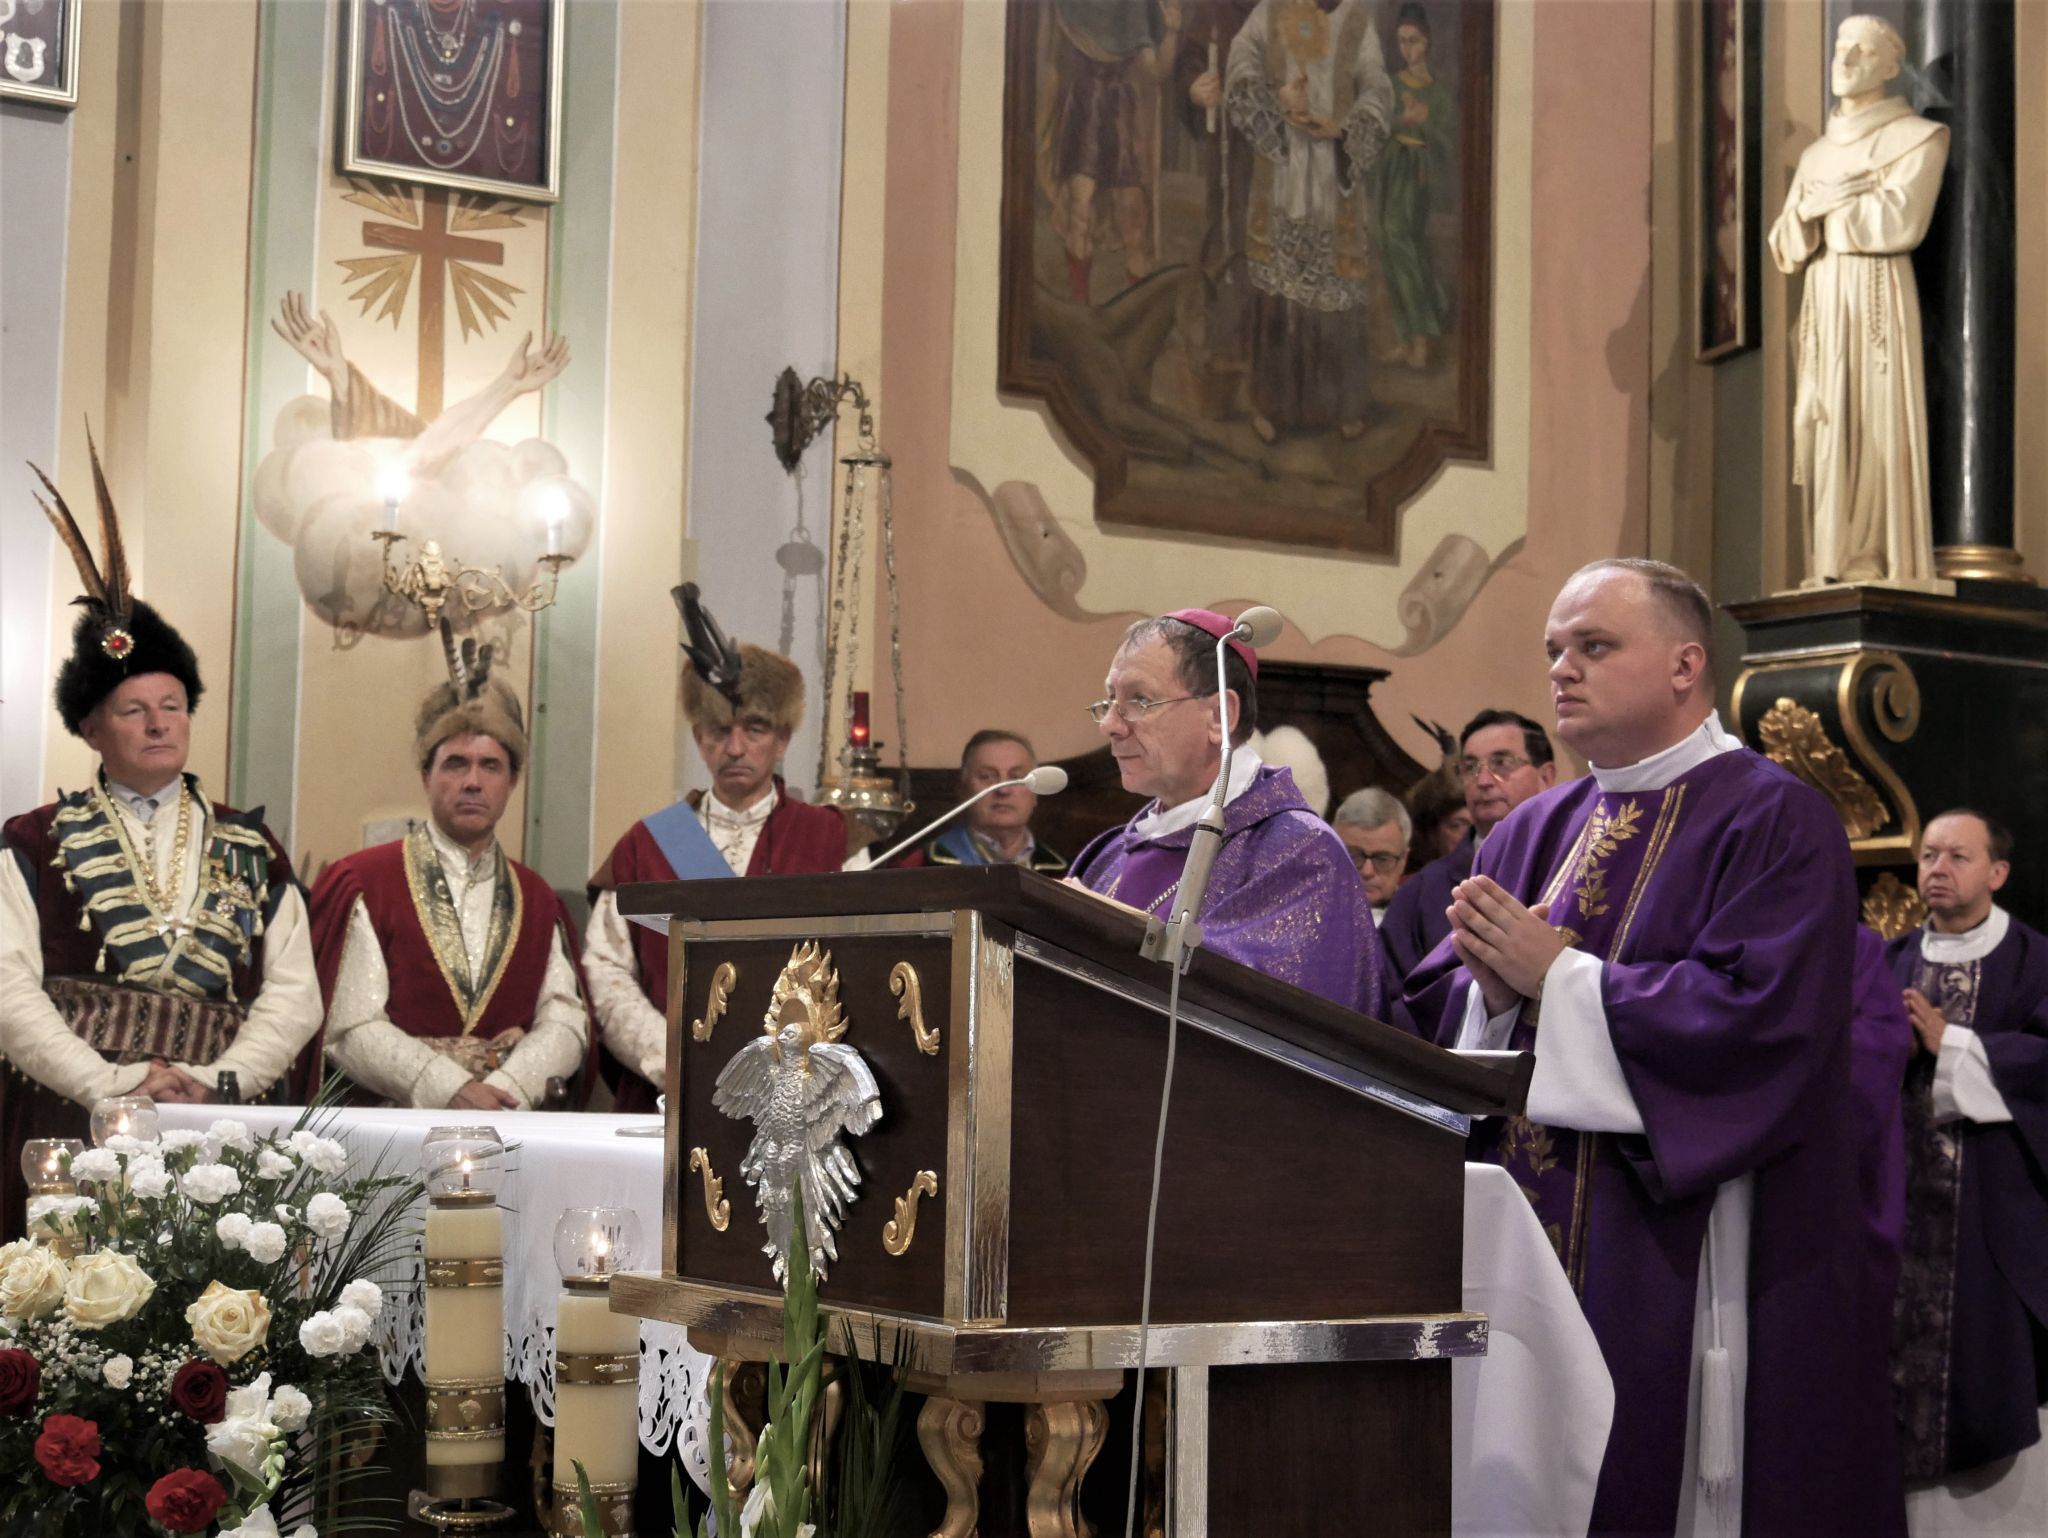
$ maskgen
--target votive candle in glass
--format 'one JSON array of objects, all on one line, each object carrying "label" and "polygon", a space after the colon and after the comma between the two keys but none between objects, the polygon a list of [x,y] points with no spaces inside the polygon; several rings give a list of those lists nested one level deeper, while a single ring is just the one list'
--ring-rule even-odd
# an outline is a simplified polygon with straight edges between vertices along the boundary
[{"label": "votive candle in glass", "polygon": [[610,1311],[611,1276],[635,1264],[643,1237],[639,1214],[624,1208],[572,1208],[565,1211],[554,1229],[555,1258],[563,1279],[556,1330],[554,1489],[555,1531],[565,1538],[581,1538],[576,1467],[580,1462],[600,1512],[602,1533],[629,1532],[638,1461],[639,1318]]}]

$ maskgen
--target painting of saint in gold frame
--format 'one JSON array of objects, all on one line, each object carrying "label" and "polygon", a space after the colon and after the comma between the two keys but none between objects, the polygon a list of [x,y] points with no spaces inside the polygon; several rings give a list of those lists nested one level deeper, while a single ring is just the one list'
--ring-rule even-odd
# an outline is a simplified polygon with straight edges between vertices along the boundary
[{"label": "painting of saint in gold frame", "polygon": [[76,107],[78,100],[79,45],[81,29],[82,0],[0,0],[0,97],[62,108]]},{"label": "painting of saint in gold frame", "polygon": [[1761,40],[1757,0],[1703,0],[1698,7],[1698,144],[1694,165],[1697,281],[1694,356],[1701,363],[1717,363],[1756,346],[1761,294],[1759,258],[1761,229],[1759,193],[1761,161],[1760,100]]},{"label": "painting of saint in gold frame", "polygon": [[1398,512],[1450,459],[1484,460],[1490,451],[1495,0],[1010,0],[1007,18],[998,388],[1040,399],[1094,474],[1098,522],[1390,555],[1398,548]]},{"label": "painting of saint in gold frame", "polygon": [[383,178],[551,203],[559,197],[564,0],[349,0],[346,9],[346,72],[339,168],[343,174]]}]

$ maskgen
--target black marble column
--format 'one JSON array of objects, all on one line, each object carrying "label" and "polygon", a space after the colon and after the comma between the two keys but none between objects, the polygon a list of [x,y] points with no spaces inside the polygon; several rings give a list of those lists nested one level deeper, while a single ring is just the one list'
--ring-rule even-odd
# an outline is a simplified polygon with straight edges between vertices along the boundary
[{"label": "black marble column", "polygon": [[1951,138],[1943,187],[1930,230],[1913,258],[1922,309],[1927,367],[1930,496],[1937,571],[1941,576],[2025,580],[2014,552],[2014,432],[2016,264],[2015,199],[2015,0],[1916,0],[1908,5],[1906,37],[1910,56],[1926,77],[1924,116],[1949,125]]}]

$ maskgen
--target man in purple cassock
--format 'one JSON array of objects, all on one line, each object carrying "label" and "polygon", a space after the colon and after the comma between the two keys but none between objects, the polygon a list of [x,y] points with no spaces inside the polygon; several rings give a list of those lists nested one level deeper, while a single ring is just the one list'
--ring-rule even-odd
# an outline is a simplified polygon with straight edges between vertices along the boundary
[{"label": "man in purple cassock", "polygon": [[1849,850],[1839,820],[1819,793],[1726,735],[1715,716],[1707,652],[1712,607],[1696,583],[1662,562],[1600,561],[1574,575],[1553,605],[1545,635],[1559,736],[1588,760],[1593,773],[1517,807],[1487,841],[1451,903],[1452,932],[1408,980],[1408,1004],[1448,1045],[1533,1048],[1537,1058],[1524,1116],[1475,1128],[1475,1155],[1501,1164],[1523,1187],[1568,1271],[1615,1382],[1614,1416],[1590,1525],[1600,1533],[1902,1534],[1904,1515],[1859,1181],[1851,1023],[1852,957],[1858,910]]},{"label": "man in purple cassock", "polygon": [[2010,834],[1977,812],[1956,809],[1927,823],[1919,853],[1919,888],[1929,910],[1928,925],[1891,942],[1888,956],[1919,1041],[1905,1088],[1908,1182],[1905,1261],[1897,1301],[1893,1370],[1908,1480],[1935,1480],[2018,1454],[2041,1441],[2040,1407],[2048,1398],[2048,1042],[2048,941],[1993,901],[2009,874]]},{"label": "man in purple cassock", "polygon": [[[1256,717],[1256,655],[1249,646],[1234,640],[1226,651],[1223,679],[1233,750],[1222,842],[1198,916],[1205,948],[1376,1018],[1384,1008],[1380,947],[1364,893],[1342,841],[1309,807],[1286,769],[1266,766],[1246,744]],[[1092,890],[1152,915],[1168,916],[1199,817],[1221,764],[1225,731],[1216,711],[1215,645],[1234,622],[1210,610],[1188,609],[1132,625],[1111,664],[1105,700],[1090,708],[1109,743],[1126,789],[1154,798],[1132,821],[1097,838],[1075,859],[1069,876]]]}]

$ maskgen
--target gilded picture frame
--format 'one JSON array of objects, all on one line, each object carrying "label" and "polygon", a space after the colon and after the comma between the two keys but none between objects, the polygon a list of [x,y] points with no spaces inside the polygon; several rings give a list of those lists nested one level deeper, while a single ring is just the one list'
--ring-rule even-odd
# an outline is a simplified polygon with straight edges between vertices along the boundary
[{"label": "gilded picture frame", "polygon": [[1693,164],[1693,204],[1695,224],[1694,358],[1701,363],[1719,363],[1757,345],[1761,299],[1761,20],[1759,0],[1696,0],[1694,37],[1697,141]]},{"label": "gilded picture frame", "polygon": [[0,23],[0,97],[69,110],[77,105],[83,0],[54,0],[32,12],[17,1],[4,7],[8,14]]},{"label": "gilded picture frame", "polygon": [[344,10],[344,74],[337,168],[344,175],[379,178],[540,203],[554,203],[560,197],[562,92],[567,0],[479,0],[450,14],[445,27],[432,0],[347,0]]}]

